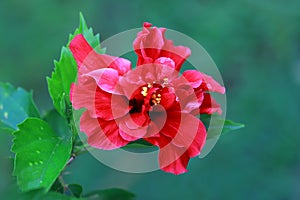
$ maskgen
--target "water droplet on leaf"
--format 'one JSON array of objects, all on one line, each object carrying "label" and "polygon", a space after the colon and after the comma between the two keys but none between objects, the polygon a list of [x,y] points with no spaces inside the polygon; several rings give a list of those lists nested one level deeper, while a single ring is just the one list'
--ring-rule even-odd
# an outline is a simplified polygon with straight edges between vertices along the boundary
[{"label": "water droplet on leaf", "polygon": [[4,112],[4,118],[7,119],[8,119],[8,112]]}]

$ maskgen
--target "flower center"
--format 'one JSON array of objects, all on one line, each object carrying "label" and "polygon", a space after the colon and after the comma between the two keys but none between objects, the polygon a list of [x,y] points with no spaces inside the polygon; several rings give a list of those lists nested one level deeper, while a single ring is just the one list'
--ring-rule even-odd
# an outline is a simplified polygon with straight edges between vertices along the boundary
[{"label": "flower center", "polygon": [[153,93],[151,97],[151,101],[150,106],[151,104],[155,105],[160,104],[161,98],[161,94],[160,93],[156,94],[156,93],[157,92]]},{"label": "flower center", "polygon": [[142,86],[135,92],[129,102],[129,105],[132,106],[130,113],[142,112],[144,109],[149,110],[151,106],[154,106],[160,104],[162,100],[162,96],[163,88],[167,87],[168,83],[168,78],[163,78],[163,80],[161,81],[154,81],[153,83],[149,83]]},{"label": "flower center", "polygon": [[[162,97],[161,93],[161,88],[164,88],[168,83],[168,78],[164,78],[162,84],[158,84],[155,82],[146,84],[148,85],[141,88],[141,93],[145,99],[146,100],[148,100],[149,99],[149,102],[151,106],[160,104]],[[150,100],[149,98],[148,93],[149,95],[150,93]]]}]

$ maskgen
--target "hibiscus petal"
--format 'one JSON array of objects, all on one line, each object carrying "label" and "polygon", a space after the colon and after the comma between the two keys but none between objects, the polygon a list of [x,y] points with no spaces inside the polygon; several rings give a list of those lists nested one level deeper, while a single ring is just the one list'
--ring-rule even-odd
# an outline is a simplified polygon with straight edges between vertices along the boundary
[{"label": "hibiscus petal", "polygon": [[94,104],[96,112],[96,116],[108,120],[116,119],[121,117],[127,114],[130,110],[129,103],[126,97],[121,95],[116,95],[108,93],[98,88],[95,94],[95,104]]},{"label": "hibiscus petal", "polygon": [[69,47],[77,63],[78,67],[79,69],[86,58],[87,58],[89,54],[93,52],[93,49],[88,43],[85,39],[82,34],[79,34],[74,37],[70,43]]},{"label": "hibiscus petal", "polygon": [[[78,34],[80,35],[76,35],[70,43],[69,47],[77,63],[79,69],[79,74],[83,74],[90,71],[103,68],[112,68],[118,71],[120,75],[122,75],[129,71],[131,68],[131,63],[130,61],[123,58],[114,57],[109,55],[101,54],[96,53],[86,40],[82,34]],[[86,66],[84,68],[80,69],[82,66]]]},{"label": "hibiscus petal", "polygon": [[[199,108],[201,105],[203,98],[203,92],[195,90],[190,86],[188,85],[182,85],[180,86],[175,88],[176,94],[180,103],[181,109],[182,109],[181,112],[190,113],[191,113],[195,111],[199,113]],[[195,115],[197,115],[196,113]]]},{"label": "hibiscus petal", "polygon": [[147,134],[148,124],[150,120],[148,116],[149,115],[147,115],[143,113],[132,113],[134,114],[129,114],[117,120],[118,125],[120,129],[120,135],[125,139],[130,141],[134,141],[138,139],[142,138]]},{"label": "hibiscus petal", "polygon": [[82,34],[79,34],[74,37],[70,43],[69,47],[77,63],[78,67],[78,74],[79,76],[86,73],[94,70],[108,67],[111,62],[113,61],[109,60],[109,62],[105,62],[105,57],[101,54],[96,53],[92,47],[91,47]]},{"label": "hibiscus petal", "polygon": [[171,149],[167,148],[160,150],[159,155],[159,161],[160,167],[163,171],[175,174],[176,175],[178,175],[187,172],[187,166],[190,159],[189,155],[188,154],[185,150],[186,149],[182,148],[175,147]]},{"label": "hibiscus petal", "polygon": [[[172,136],[165,134],[163,130],[156,137],[144,138],[148,142],[159,147],[160,149],[159,156],[159,160],[160,168],[165,171],[171,173],[175,174],[179,174],[187,172],[186,168],[191,157],[195,157],[199,154],[205,143],[206,137],[206,131],[204,126],[202,122],[198,119],[190,115],[185,115],[190,117],[184,117],[183,123],[187,124],[183,126],[181,124],[178,129],[178,133],[176,136]],[[196,134],[192,134],[193,137],[192,140],[187,138],[191,137],[189,132],[193,131],[193,127],[189,126],[194,126],[198,127]],[[178,121],[174,121],[175,125],[169,126],[168,127],[172,132],[173,127],[178,127]],[[190,123],[185,120],[195,121],[194,123]],[[180,143],[180,145],[177,144]]]},{"label": "hibiscus petal", "polygon": [[171,83],[172,81],[178,77],[179,73],[179,72],[174,69],[174,67],[170,67],[169,65],[163,65],[155,63],[154,62],[153,67],[154,71],[155,69],[156,81],[166,82],[164,80],[165,78],[167,83]]},{"label": "hibiscus petal", "polygon": [[119,75],[123,75],[128,72],[131,68],[131,62],[128,60],[123,58],[115,57],[104,54],[100,54],[102,58],[104,63],[106,64],[108,68],[110,68],[114,69],[118,71]]},{"label": "hibiscus petal", "polygon": [[86,110],[81,117],[80,122],[80,130],[85,133],[88,137],[88,142],[92,147],[108,150],[119,148],[129,143],[129,141],[124,140],[119,134],[119,130],[114,120],[108,121],[106,121],[100,118],[96,119],[95,118],[91,118],[89,113]]},{"label": "hibiscus petal", "polygon": [[114,60],[114,62],[108,67],[115,69],[119,72],[120,75],[123,75],[128,72],[131,68],[131,62],[129,60],[122,58],[118,58]]},{"label": "hibiscus petal", "polygon": [[199,112],[199,108],[201,105],[202,104],[197,101],[193,100],[194,101],[189,101],[185,106],[183,110],[183,112],[189,113],[195,116],[199,115],[200,114]]},{"label": "hibiscus petal", "polygon": [[164,107],[165,110],[167,110],[174,104],[176,100],[176,96],[173,92],[169,92],[167,88],[161,93],[161,98],[160,105]]},{"label": "hibiscus petal", "polygon": [[144,27],[142,31],[138,33],[137,37],[134,42],[134,49],[138,56],[138,60],[137,64],[138,66],[152,62],[154,62],[161,57],[169,58],[173,60],[175,64],[175,70],[179,71],[184,61],[190,56],[191,52],[189,48],[182,46],[175,46],[171,40],[167,40],[164,35],[166,30],[165,28],[161,28],[153,27],[151,29],[150,23],[144,23]]},{"label": "hibiscus petal", "polygon": [[82,81],[82,84],[72,84],[70,92],[71,99],[72,105],[74,109],[86,108],[91,111],[94,110],[95,100],[95,93],[97,86],[97,85],[94,80],[90,79],[91,80]]},{"label": "hibiscus petal", "polygon": [[203,91],[217,92],[223,94],[225,93],[225,88],[222,86],[210,76],[207,75],[196,70],[187,70],[182,74],[184,77],[190,84],[195,89],[200,87]]},{"label": "hibiscus petal", "polygon": [[199,119],[198,124],[198,130],[191,145],[188,148],[188,153],[190,157],[194,157],[199,155],[201,151],[205,144],[207,136],[206,129],[203,123]]},{"label": "hibiscus petal", "polygon": [[151,121],[148,127],[147,134],[145,137],[151,137],[155,135],[160,132],[160,131],[164,126],[166,122],[167,114],[167,113],[164,107],[158,104],[159,105],[154,106],[152,111],[149,111],[149,116],[151,120]]},{"label": "hibiscus petal", "polygon": [[121,95],[113,94],[106,92],[99,88],[94,79],[89,76],[84,83],[83,81],[80,85],[78,84],[72,84],[71,97],[72,95],[71,101],[74,109],[86,108],[89,112],[91,116],[95,118],[100,117],[109,120],[115,119],[123,116],[127,114],[130,109],[128,100],[125,96]]},{"label": "hibiscus petal", "polygon": [[195,70],[187,70],[185,71],[184,71],[182,75],[189,83],[193,88],[197,88],[202,84],[203,80],[202,72],[201,74],[199,71]]},{"label": "hibiscus petal", "polygon": [[187,150],[185,148],[181,148],[176,146],[171,143],[172,139],[162,134],[160,134],[156,137],[147,138],[143,138],[148,142],[159,147],[160,148],[159,155],[159,159],[158,157],[160,168],[164,171],[178,175],[187,172],[186,168],[188,164],[190,157]]},{"label": "hibiscus petal", "polygon": [[221,107],[210,94],[206,93],[204,93],[204,98],[199,110],[201,114],[212,114],[216,112],[221,115],[222,114],[222,110]]},{"label": "hibiscus petal", "polygon": [[127,115],[127,119],[126,117],[125,122],[128,128],[131,129],[136,129],[143,126],[148,122],[149,122],[149,117],[147,113],[141,112],[139,113],[134,113]]},{"label": "hibiscus petal", "polygon": [[156,27],[151,28],[150,29],[149,24],[144,25],[144,27],[142,31],[138,33],[137,37],[134,41],[133,44],[134,49],[138,56],[138,60],[137,65],[139,65],[147,63],[152,62],[158,58],[160,53],[160,51],[164,44],[163,33],[161,32],[165,29],[161,29]]},{"label": "hibiscus petal", "polygon": [[167,40],[165,39],[163,48],[160,55],[162,57],[167,57],[172,59],[175,63],[175,69],[178,71],[180,71],[182,65],[185,61],[191,54],[191,50],[189,48],[182,46],[174,46],[173,42],[171,40]]},{"label": "hibiscus petal", "polygon": [[203,78],[203,81],[208,91],[213,92],[217,92],[223,94],[225,93],[225,88],[222,86],[212,78],[212,77],[205,74],[202,74]]},{"label": "hibiscus petal", "polygon": [[155,74],[155,70],[152,64],[147,64],[149,65],[144,65],[135,69],[130,71],[123,76],[120,77],[119,82],[119,88],[120,86],[123,90],[123,92],[128,98],[132,98],[132,95],[133,97],[135,93],[140,93],[140,87],[148,83],[152,83],[155,79],[156,80]]},{"label": "hibiscus petal", "polygon": [[72,83],[70,87],[70,101],[73,102],[73,92],[75,85],[75,83]]},{"label": "hibiscus petal", "polygon": [[196,155],[194,154],[199,154],[204,143],[205,143],[206,135],[206,129],[202,122],[197,118],[190,114],[182,113],[177,113],[173,112],[175,113],[168,113],[167,121],[166,122],[164,127],[161,131],[161,133],[171,138],[172,138],[172,143],[178,147],[183,147],[187,150],[188,149],[192,149],[191,153],[194,157]]},{"label": "hibiscus petal", "polygon": [[175,63],[171,58],[165,57],[158,57],[160,58],[156,59],[154,63],[161,65],[165,65],[173,69],[175,68]]},{"label": "hibiscus petal", "polygon": [[114,70],[116,69],[107,68],[104,68],[96,70],[90,72],[83,75],[84,76],[92,77],[96,82],[99,87],[103,90],[110,93],[120,94],[122,90],[117,86],[119,86],[118,84],[119,76],[118,71]]}]

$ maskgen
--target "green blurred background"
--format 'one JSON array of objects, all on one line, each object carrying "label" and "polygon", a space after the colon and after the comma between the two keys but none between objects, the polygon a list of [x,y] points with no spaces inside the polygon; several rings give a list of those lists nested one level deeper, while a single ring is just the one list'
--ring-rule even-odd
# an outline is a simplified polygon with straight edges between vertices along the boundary
[{"label": "green blurred background", "polygon": [[[147,1],[55,0],[44,1],[36,0],[0,0],[0,81],[7,81],[30,90],[34,90],[34,97],[41,111],[51,108],[51,102],[47,89],[45,77],[50,76],[53,69],[53,59],[59,59],[61,47],[67,42],[68,36],[78,26],[79,12],[82,11],[89,25],[93,27],[94,31],[101,34],[101,40],[128,29],[141,27],[143,21],[149,21],[156,25],[174,29],[195,39],[208,51],[218,66],[227,88],[228,118],[247,124],[245,128],[228,135],[222,136],[211,153],[203,159],[192,159],[188,167],[189,172],[183,175],[176,176],[159,171],[145,174],[129,174],[116,171],[105,166],[88,154],[76,159],[68,169],[69,174],[64,176],[68,183],[81,183],[85,192],[101,188],[118,187],[130,190],[136,194],[138,200],[199,199],[276,199],[281,200],[300,199],[300,157],[299,153],[300,127],[300,0],[236,0],[218,1],[214,0],[166,1]],[[11,136],[0,134],[0,194],[6,194],[15,191],[14,180],[10,178],[11,166],[9,149],[11,144]]]}]

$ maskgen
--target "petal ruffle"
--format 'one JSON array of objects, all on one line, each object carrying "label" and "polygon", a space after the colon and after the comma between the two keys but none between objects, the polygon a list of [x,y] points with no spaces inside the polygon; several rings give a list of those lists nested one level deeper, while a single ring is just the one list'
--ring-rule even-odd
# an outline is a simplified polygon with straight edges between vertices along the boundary
[{"label": "petal ruffle", "polygon": [[171,149],[164,149],[159,152],[159,161],[160,167],[163,171],[175,174],[176,175],[178,175],[187,172],[187,166],[190,159],[190,157],[183,147],[181,148],[175,147]]},{"label": "petal ruffle", "polygon": [[153,62],[159,57],[160,51],[162,48],[164,44],[163,34],[162,30],[156,27],[150,28],[149,24],[144,24],[143,31],[139,32],[136,38],[133,43],[133,45],[134,49],[138,56],[137,66],[144,64]]},{"label": "petal ruffle", "polygon": [[169,91],[164,92],[164,90],[161,94],[161,98],[160,105],[164,107],[165,110],[167,110],[171,107],[173,106],[176,101],[176,95],[172,92],[167,92]]},{"label": "petal ruffle", "polygon": [[165,39],[165,33],[166,29],[164,28],[151,27],[151,24],[145,23],[142,31],[138,33],[137,37],[133,44],[134,49],[138,56],[137,66],[149,63],[154,62],[161,57],[165,57],[173,60],[175,64],[175,70],[179,71],[184,61],[190,56],[191,52],[189,48],[182,46],[174,46],[173,41]]},{"label": "petal ruffle", "polygon": [[160,132],[165,135],[171,138],[172,138],[172,143],[177,146],[180,147],[185,147],[187,150],[191,146],[194,140],[202,141],[199,147],[198,153],[200,153],[200,150],[205,141],[206,135],[206,131],[205,127],[201,121],[197,118],[190,114],[181,113],[177,113],[173,112],[175,113],[168,113],[167,121],[166,121],[165,125],[161,131]]},{"label": "petal ruffle", "polygon": [[210,76],[207,75],[196,70],[185,70],[182,75],[184,76],[184,77],[190,84],[195,89],[200,87],[203,91],[217,92],[223,94],[225,93],[225,88],[222,86]]},{"label": "petal ruffle", "polygon": [[225,88],[222,86],[210,76],[206,75],[207,74],[202,73],[204,85],[205,89],[204,90],[212,92],[215,92],[223,94],[225,93]]},{"label": "petal ruffle", "polygon": [[79,74],[83,74],[91,71],[103,68],[112,68],[118,71],[119,74],[122,75],[129,71],[131,68],[131,63],[130,61],[123,58],[114,57],[109,55],[101,54],[96,53],[93,49],[88,43],[82,34],[79,34],[74,37],[69,46],[70,49],[77,63],[79,71]]},{"label": "petal ruffle", "polygon": [[104,149],[105,150],[109,150],[119,148],[129,143],[129,141],[125,140],[121,137],[119,133],[119,129],[114,120],[108,121],[106,121],[100,118],[96,119],[97,118],[91,118],[89,113],[86,110],[82,115],[80,121],[80,130],[86,134],[88,138],[88,143],[92,146],[96,148]]},{"label": "petal ruffle", "polygon": [[199,155],[199,154],[205,143],[206,139],[206,131],[205,127],[201,121],[195,117],[189,114],[177,113],[172,113],[173,119],[168,118],[164,127],[160,132],[159,136],[155,137],[143,138],[154,145],[159,146],[160,150],[159,157],[159,161],[161,169],[168,172],[176,174],[180,174],[186,172],[186,167],[190,158]]},{"label": "petal ruffle", "polygon": [[175,64],[174,60],[170,59],[172,58],[166,57],[160,57],[153,62],[157,64],[169,66],[170,68],[175,69]]},{"label": "petal ruffle", "polygon": [[117,119],[124,116],[128,113],[130,109],[128,101],[126,97],[121,95],[117,95],[108,93],[104,91],[99,88],[97,88],[95,95],[95,102],[94,106],[96,111],[96,116],[102,118],[106,120],[112,120]]},{"label": "petal ruffle", "polygon": [[122,117],[128,113],[130,109],[129,105],[128,100],[125,96],[121,95],[113,94],[107,92],[98,87],[95,80],[91,77],[87,77],[87,79],[79,84],[73,84],[71,92],[71,100],[72,104],[75,109],[86,108],[89,112],[91,117],[96,118],[100,117],[107,120],[110,120]]},{"label": "petal ruffle", "polygon": [[161,134],[157,137],[145,138],[145,140],[152,144],[157,146],[160,148],[159,155],[158,159],[160,167],[163,171],[175,174],[177,175],[180,174],[187,172],[187,166],[190,159],[190,155],[189,157],[188,152],[185,148],[174,146],[171,142],[172,139]]},{"label": "petal ruffle", "polygon": [[145,113],[132,113],[134,114],[129,114],[117,120],[117,123],[120,129],[120,135],[125,139],[130,141],[134,141],[138,139],[143,138],[147,133],[148,125],[150,121],[150,120],[149,116]]},{"label": "petal ruffle", "polygon": [[220,115],[222,114],[222,110],[220,106],[210,94],[206,93],[204,93],[204,98],[199,110],[201,114],[212,114],[216,112]]},{"label": "petal ruffle", "polygon": [[82,77],[89,77],[93,78],[99,87],[103,90],[107,92],[117,94],[121,94],[122,92],[122,88],[121,90],[119,83],[118,85],[119,77],[118,71],[114,70],[116,69],[108,68],[103,68],[101,69],[95,70],[82,75]]},{"label": "petal ruffle", "polygon": [[94,80],[90,79],[85,79],[87,80],[82,80],[82,83],[80,84],[74,84],[74,82],[71,86],[70,95],[73,108],[77,110],[82,108],[86,108],[88,110],[92,111],[92,113],[95,113],[94,104],[95,106],[95,94],[97,86],[97,85]]},{"label": "petal ruffle", "polygon": [[165,44],[161,52],[161,57],[167,57],[172,59],[175,63],[175,69],[178,71],[180,71],[182,65],[185,61],[191,54],[191,50],[189,48],[182,46],[174,46],[173,42],[170,40],[166,40],[165,38]]},{"label": "petal ruffle", "polygon": [[184,71],[182,75],[189,83],[193,88],[197,88],[200,87],[200,86],[203,82],[203,78],[202,73],[198,72],[200,71],[194,70],[188,70]]},{"label": "petal ruffle", "polygon": [[82,34],[79,34],[74,37],[70,43],[69,47],[77,63],[78,67],[78,69],[80,68],[85,60],[89,55],[90,53],[94,54],[95,53],[93,50],[93,49],[85,39]]}]

